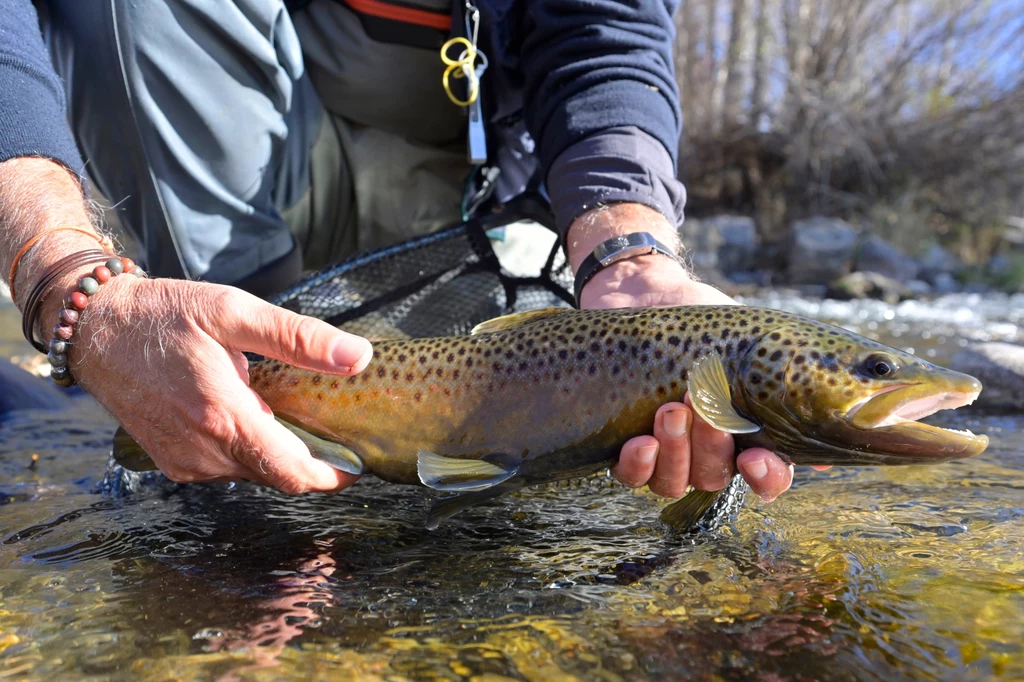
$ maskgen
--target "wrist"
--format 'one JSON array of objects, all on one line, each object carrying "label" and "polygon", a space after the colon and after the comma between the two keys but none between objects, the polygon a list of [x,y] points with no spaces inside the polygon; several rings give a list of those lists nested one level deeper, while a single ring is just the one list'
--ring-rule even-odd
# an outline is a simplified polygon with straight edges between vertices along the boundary
[{"label": "wrist", "polygon": [[678,253],[680,246],[678,233],[669,221],[660,213],[642,204],[618,203],[594,208],[579,216],[572,224],[567,232],[566,241],[567,256],[573,271],[577,272],[581,264],[594,250],[602,242],[615,237],[641,232],[648,232],[658,240]]}]

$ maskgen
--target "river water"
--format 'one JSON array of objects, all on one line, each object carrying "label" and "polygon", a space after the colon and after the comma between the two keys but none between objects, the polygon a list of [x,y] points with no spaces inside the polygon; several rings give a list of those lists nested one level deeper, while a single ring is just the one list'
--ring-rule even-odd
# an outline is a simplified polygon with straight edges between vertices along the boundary
[{"label": "river water", "polygon": [[[97,494],[115,424],[87,398],[79,398],[68,413],[17,411],[0,425],[0,679],[55,680],[166,679],[502,680],[1024,680],[1024,416],[963,410],[934,417],[932,422],[990,435],[991,448],[978,458],[931,467],[798,470],[794,489],[770,505],[750,498],[734,523],[694,546],[674,540],[656,521],[662,501],[602,477],[529,491],[468,511],[431,534],[421,529],[427,503],[422,491],[365,480],[339,495],[292,498],[250,486],[156,486],[119,498]],[[944,364],[967,340],[1022,340],[1024,298],[955,296],[930,303],[819,302],[777,293],[745,300],[829,320]],[[0,307],[0,353],[10,357],[30,352],[17,337],[16,314]]]}]

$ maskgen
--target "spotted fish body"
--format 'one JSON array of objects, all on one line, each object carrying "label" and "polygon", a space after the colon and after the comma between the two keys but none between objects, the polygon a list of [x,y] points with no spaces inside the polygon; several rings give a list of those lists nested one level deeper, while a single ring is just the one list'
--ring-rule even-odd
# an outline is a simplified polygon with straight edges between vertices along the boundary
[{"label": "spotted fish body", "polygon": [[665,402],[684,398],[690,364],[710,349],[718,349],[729,368],[737,369],[739,359],[757,338],[780,319],[779,314],[723,308],[685,308],[673,310],[571,311],[553,314],[506,329],[460,337],[375,342],[373,362],[358,376],[334,378],[267,360],[250,371],[250,385],[280,417],[314,433],[342,442],[364,460],[366,471],[391,482],[418,483],[417,454],[420,448],[452,458],[479,458],[498,455],[505,459],[529,461],[568,455],[556,465],[567,477],[606,468],[628,438],[651,431],[656,409]]},{"label": "spotted fish body", "polygon": [[[903,464],[941,461],[978,454],[988,442],[984,437],[927,427],[912,420],[939,409],[967,404],[981,391],[977,380],[934,365],[842,329],[781,311],[735,306],[698,306],[654,309],[581,310],[546,309],[485,322],[469,336],[375,342],[373,361],[359,376],[339,377],[295,368],[270,359],[250,367],[250,384],[280,419],[307,441],[314,456],[335,457],[320,446],[333,443],[356,471],[398,483],[424,483],[439,490],[465,493],[432,514],[431,527],[466,505],[525,486],[585,475],[610,466],[627,440],[652,431],[656,409],[667,401],[681,401],[689,387],[695,411],[717,428],[734,433],[737,447],[765,446],[797,464]],[[676,505],[677,515],[688,523],[714,503],[713,493],[690,494]]]}]

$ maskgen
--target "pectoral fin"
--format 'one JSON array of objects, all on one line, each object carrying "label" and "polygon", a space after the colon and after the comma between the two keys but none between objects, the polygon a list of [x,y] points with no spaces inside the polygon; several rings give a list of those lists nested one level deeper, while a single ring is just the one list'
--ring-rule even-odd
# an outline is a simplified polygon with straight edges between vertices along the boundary
[{"label": "pectoral fin", "polygon": [[717,352],[712,351],[695,362],[688,375],[688,387],[693,408],[704,420],[720,431],[736,434],[757,432],[761,428],[738,414],[732,403],[730,389],[724,366]]},{"label": "pectoral fin", "polygon": [[364,471],[364,464],[360,457],[347,447],[338,443],[321,438],[275,416],[277,421],[294,434],[308,447],[312,456],[324,462],[333,468],[343,472],[355,475],[361,475]]},{"label": "pectoral fin", "polygon": [[439,491],[458,492],[481,491],[497,485],[514,476],[519,470],[513,466],[502,466],[478,459],[463,459],[444,457],[422,449],[418,451],[417,467],[418,477],[424,485]]},{"label": "pectoral fin", "polygon": [[670,504],[661,511],[660,519],[675,530],[680,532],[684,532],[694,529],[701,518],[712,506],[723,491],[713,491],[693,490],[682,498]]},{"label": "pectoral fin", "polygon": [[471,335],[476,335],[490,333],[512,329],[543,318],[564,313],[571,309],[565,308],[550,307],[546,308],[511,314],[488,320],[479,324],[471,330]]}]

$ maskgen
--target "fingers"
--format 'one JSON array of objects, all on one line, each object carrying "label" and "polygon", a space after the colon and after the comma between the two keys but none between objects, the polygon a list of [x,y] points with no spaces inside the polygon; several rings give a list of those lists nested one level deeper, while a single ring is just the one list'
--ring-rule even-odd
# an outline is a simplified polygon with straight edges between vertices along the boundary
[{"label": "fingers", "polygon": [[771,501],[789,489],[793,479],[793,469],[769,450],[762,448],[751,448],[741,453],[737,458],[737,467],[754,492],[767,502]]},{"label": "fingers", "polygon": [[674,402],[663,405],[655,415],[654,435],[660,445],[653,475],[648,483],[651,490],[657,494],[668,497],[682,497],[691,482],[691,451],[690,428],[693,419],[691,410],[682,403]]},{"label": "fingers", "polygon": [[232,455],[254,476],[250,479],[262,482],[288,494],[299,494],[307,492],[327,492],[336,491],[351,485],[358,477],[337,470],[310,455],[308,448],[293,434],[276,422],[273,418],[262,414],[240,423],[239,441],[232,447]]},{"label": "fingers", "polygon": [[622,448],[619,460],[612,469],[613,475],[625,485],[632,487],[640,487],[646,484],[653,474],[659,447],[658,441],[652,436],[640,436],[627,441]]},{"label": "fingers", "polygon": [[[694,412],[694,419],[692,439],[692,452],[693,464],[691,470],[691,484],[697,489],[711,491],[719,490],[727,486],[734,475],[735,447],[734,440],[731,434],[717,430]],[[692,405],[688,391],[684,399],[687,405]]]},{"label": "fingers", "polygon": [[366,339],[341,331],[322,321],[295,313],[265,302],[254,296],[230,287],[219,287],[211,294],[208,309],[199,317],[201,325],[210,336],[227,348],[258,353],[302,368],[336,374],[355,374],[365,368],[372,358],[372,347]]}]

